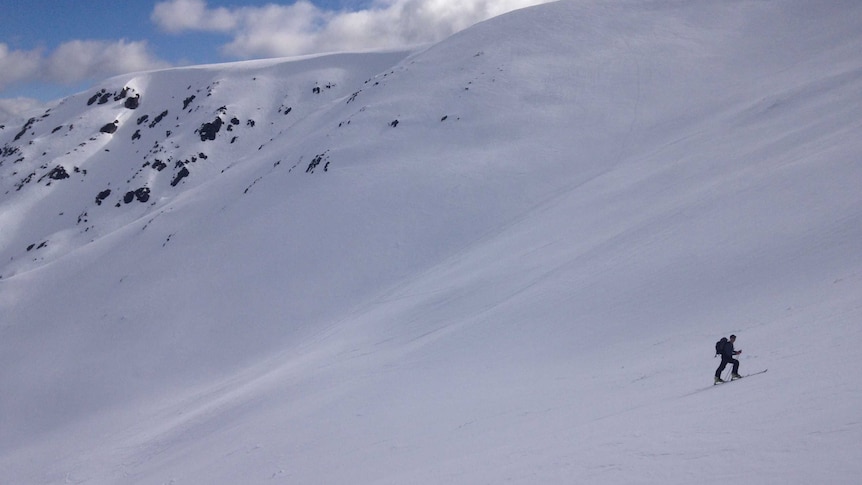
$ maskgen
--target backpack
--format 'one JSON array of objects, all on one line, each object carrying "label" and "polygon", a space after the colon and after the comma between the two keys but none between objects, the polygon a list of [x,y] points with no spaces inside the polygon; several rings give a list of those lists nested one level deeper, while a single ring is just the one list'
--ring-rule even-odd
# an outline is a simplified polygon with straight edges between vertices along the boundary
[{"label": "backpack", "polygon": [[725,345],[728,341],[727,337],[723,337],[718,341],[716,342],[715,347],[715,355],[721,355],[723,351]]}]

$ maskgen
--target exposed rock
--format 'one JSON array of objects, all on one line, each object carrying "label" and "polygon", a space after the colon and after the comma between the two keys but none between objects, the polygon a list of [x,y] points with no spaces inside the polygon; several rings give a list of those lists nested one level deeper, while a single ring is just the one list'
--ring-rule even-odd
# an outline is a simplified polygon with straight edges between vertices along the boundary
[{"label": "exposed rock", "polygon": [[133,97],[131,97],[127,98],[124,104],[125,108],[133,110],[138,108],[140,104],[140,94],[137,94]]},{"label": "exposed rock", "polygon": [[148,202],[150,195],[150,189],[147,187],[142,187],[135,190],[135,196],[139,202]]},{"label": "exposed rock", "polygon": [[131,202],[136,199],[140,202],[148,202],[150,195],[150,189],[147,187],[141,187],[134,191],[130,191],[126,193],[122,201],[127,204]]},{"label": "exposed rock", "polygon": [[325,168],[327,172],[329,163],[327,154],[325,151],[324,153],[316,155],[309,164],[306,170],[306,173],[314,173],[314,171],[321,162],[326,161]]},{"label": "exposed rock", "polygon": [[210,123],[204,123],[198,130],[200,135],[201,141],[215,140],[217,134],[223,125],[223,121],[218,116],[214,121]]},{"label": "exposed rock", "polygon": [[18,141],[35,122],[37,121],[36,118],[30,118],[25,124],[22,128],[20,132],[15,136],[13,141]]},{"label": "exposed rock", "polygon": [[118,128],[118,120],[115,120],[114,122],[104,125],[100,130],[101,133],[105,133],[112,134],[116,132]]},{"label": "exposed rock", "polygon": [[157,116],[148,126],[150,127],[148,128],[152,128],[157,124],[163,120],[166,115],[167,117],[168,111],[169,110],[165,110]]},{"label": "exposed rock", "polygon": [[183,110],[187,109],[190,103],[194,100],[196,96],[194,95],[192,95],[188,97],[183,101]]},{"label": "exposed rock", "polygon": [[64,167],[58,165],[58,166],[51,170],[47,175],[49,179],[55,180],[59,180],[66,179],[70,177],[64,168]]},{"label": "exposed rock", "polygon": [[100,192],[97,196],[95,200],[95,201],[97,205],[101,205],[104,200],[108,197],[109,197],[111,193],[111,189],[107,189],[105,190]]},{"label": "exposed rock", "polygon": [[182,179],[186,177],[190,174],[189,170],[185,167],[183,167],[177,174],[171,183],[171,186],[176,186]]}]

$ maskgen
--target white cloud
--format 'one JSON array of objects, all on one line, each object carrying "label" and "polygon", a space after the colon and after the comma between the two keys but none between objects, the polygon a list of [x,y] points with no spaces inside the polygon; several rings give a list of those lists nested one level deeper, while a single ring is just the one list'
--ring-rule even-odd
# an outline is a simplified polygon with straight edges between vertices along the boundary
[{"label": "white cloud", "polygon": [[19,123],[23,117],[24,119],[27,112],[42,111],[46,105],[42,102],[31,98],[18,97],[16,98],[0,98],[0,125],[10,122]]},{"label": "white cloud", "polygon": [[166,32],[176,33],[186,30],[192,30],[226,32],[236,29],[237,15],[225,8],[208,9],[205,0],[172,0],[157,3],[150,18]]},{"label": "white cloud", "polygon": [[[547,2],[552,0],[373,0],[367,8],[356,10],[328,10],[320,8],[307,0],[299,0],[290,5],[270,4],[258,7],[210,8],[205,0],[168,0],[157,2],[150,19],[166,32],[177,34],[189,31],[212,32],[228,35],[229,39],[221,48],[223,54],[236,59],[288,56],[337,51],[358,51],[382,48],[394,48],[438,41],[479,21],[519,8]],[[49,52],[42,49],[14,50],[0,42],[0,92],[14,85],[40,83],[69,85],[129,72],[168,67],[168,63],[154,57],[145,41],[110,41],[72,40]]]},{"label": "white cloud", "polygon": [[146,42],[128,42],[124,40],[114,42],[75,40],[61,44],[45,61],[45,76],[47,80],[64,83],[70,83],[88,79],[96,79],[123,73],[167,67],[167,63],[159,60],[149,53]]},{"label": "white cloud", "polygon": [[164,30],[174,33],[190,30],[226,33],[233,39],[223,47],[223,52],[231,57],[246,58],[285,56],[336,51],[352,51],[396,47],[438,41],[477,22],[515,9],[547,2],[551,0],[376,0],[367,9],[356,11],[334,11],[322,9],[305,0],[300,0],[291,5],[279,5],[271,4],[261,7],[222,8],[210,9],[204,0],[170,0],[156,4],[151,19]]},{"label": "white cloud", "polygon": [[0,43],[0,90],[12,85],[32,78],[37,75],[40,70],[42,56],[40,50],[26,51],[13,51],[4,43]]},{"label": "white cloud", "polygon": [[0,43],[0,91],[16,84],[44,82],[49,83],[71,84],[83,81],[102,78],[128,72],[168,67],[168,63],[158,59],[149,52],[146,42],[129,42],[122,40],[113,42],[101,41],[73,40],[62,44],[47,56],[41,49],[26,51],[13,51],[5,44]]},{"label": "white cloud", "polygon": [[232,32],[233,40],[223,48],[225,54],[240,58],[269,57],[311,53],[321,51],[316,43],[316,31],[323,25],[327,25],[331,22],[333,14],[318,8],[307,1],[299,1],[289,6],[268,5],[260,8],[244,8],[237,12],[237,28]]}]

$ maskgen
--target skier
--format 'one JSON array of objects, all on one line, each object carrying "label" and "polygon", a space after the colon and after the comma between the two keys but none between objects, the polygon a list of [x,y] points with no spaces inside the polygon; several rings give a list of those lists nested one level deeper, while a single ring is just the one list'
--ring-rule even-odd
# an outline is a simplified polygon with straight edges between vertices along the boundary
[{"label": "skier", "polygon": [[738,374],[739,362],[734,356],[741,354],[742,350],[736,351],[734,349],[734,343],[736,339],[736,335],[731,335],[721,350],[721,363],[715,373],[715,384],[725,382],[721,377],[722,372],[728,363],[733,363],[731,381],[743,377]]}]

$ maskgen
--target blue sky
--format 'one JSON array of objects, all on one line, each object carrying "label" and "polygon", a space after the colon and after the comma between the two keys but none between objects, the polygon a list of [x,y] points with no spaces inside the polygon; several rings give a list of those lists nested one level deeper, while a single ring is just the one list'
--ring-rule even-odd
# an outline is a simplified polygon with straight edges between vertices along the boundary
[{"label": "blue sky", "polygon": [[474,23],[511,10],[545,2],[550,0],[312,0],[287,1],[245,0],[30,0],[26,2],[0,1],[0,111],[11,113],[85,89],[94,82],[117,74],[176,66],[338,51],[354,51],[393,48],[437,41]]}]

